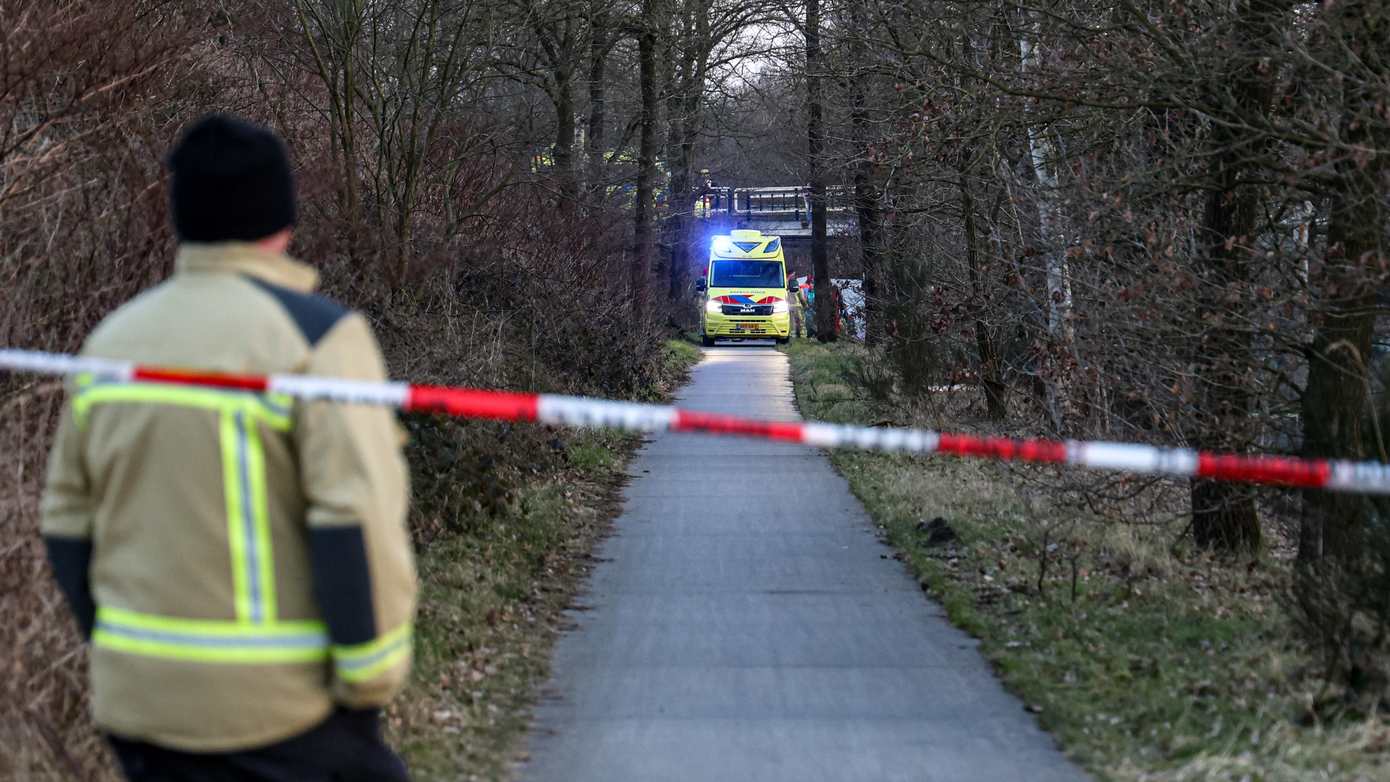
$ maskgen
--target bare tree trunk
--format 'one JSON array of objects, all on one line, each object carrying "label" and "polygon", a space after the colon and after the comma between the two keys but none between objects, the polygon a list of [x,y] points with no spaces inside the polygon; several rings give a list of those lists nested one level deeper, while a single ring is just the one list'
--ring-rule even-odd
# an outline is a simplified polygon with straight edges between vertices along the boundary
[{"label": "bare tree trunk", "polygon": [[560,69],[553,74],[553,85],[556,116],[556,132],[554,146],[554,163],[557,174],[562,207],[568,208],[574,204],[577,196],[577,179],[574,158],[574,151],[576,128],[574,102],[574,79],[571,71]]},{"label": "bare tree trunk", "polygon": [[676,150],[676,163],[672,171],[671,204],[675,220],[668,297],[671,302],[679,301],[685,290],[693,260],[691,256],[693,227],[695,144],[701,125],[701,110],[705,89],[705,76],[708,56],[711,46],[708,8],[706,2],[693,2],[694,26],[693,40],[688,46],[690,53],[686,59],[678,104],[681,112],[679,144]]},{"label": "bare tree trunk", "polygon": [[636,203],[634,209],[634,243],[630,271],[633,318],[639,325],[648,317],[649,273],[652,263],[652,215],[653,189],[656,178],[656,126],[658,109],[657,100],[655,50],[656,46],[656,0],[642,0],[642,29],[639,36],[639,74],[641,98],[639,160],[636,188]]},{"label": "bare tree trunk", "polygon": [[[1338,178],[1332,200],[1326,255],[1320,273],[1312,274],[1311,286],[1320,300],[1312,315],[1316,329],[1309,351],[1309,377],[1302,399],[1303,455],[1316,458],[1384,458],[1383,443],[1371,442],[1363,428],[1369,416],[1367,371],[1375,322],[1377,289],[1384,281],[1382,266],[1388,257],[1382,240],[1387,218],[1385,175],[1390,168],[1390,131],[1383,116],[1371,116],[1382,97],[1379,86],[1390,73],[1390,14],[1380,2],[1351,2],[1325,7],[1334,36],[1332,56],[1350,73],[1343,79]],[[1313,491],[1304,494],[1299,554],[1302,561],[1353,554],[1368,520],[1369,502],[1355,495]],[[1357,150],[1355,157],[1344,150]]]},{"label": "bare tree trunk", "polygon": [[871,163],[866,159],[856,166],[854,177],[855,208],[861,247],[862,283],[865,330],[864,340],[866,345],[873,346],[879,344],[883,339],[884,321],[882,310],[882,229],[881,204],[878,192],[871,179]]},{"label": "bare tree trunk", "polygon": [[[672,208],[681,210],[678,214],[673,214],[673,224],[671,268],[669,277],[668,300],[672,302],[678,302],[684,294],[690,277],[690,269],[692,261],[692,237],[694,233],[693,204],[693,195],[687,194],[672,203]],[[687,179],[686,192],[691,191]]]},{"label": "bare tree trunk", "polygon": [[822,342],[834,341],[837,314],[833,299],[827,248],[825,163],[825,136],[822,87],[823,70],[820,43],[820,0],[808,0],[806,7],[806,60],[808,99],[808,160],[811,208],[811,251],[815,280],[815,294],[814,313],[818,340]]},{"label": "bare tree trunk", "polygon": [[[870,140],[869,117],[863,75],[853,71],[849,80],[853,142],[857,158],[854,168],[854,205],[859,231],[864,299],[865,345],[876,345],[881,341],[883,328],[880,297],[880,286],[882,255],[881,201],[873,181],[873,162],[870,156]],[[868,50],[862,4],[851,3],[849,7],[852,34],[855,38],[855,48],[861,58]]]},{"label": "bare tree trunk", "polygon": [[396,219],[396,260],[391,282],[393,290],[401,287],[409,276],[413,235],[413,223],[415,198],[419,179],[418,161],[415,156],[416,149],[412,147],[406,154],[408,158],[404,163],[403,180],[395,189],[400,195]]},{"label": "bare tree trunk", "polygon": [[[1225,451],[1244,447],[1241,434],[1250,410],[1249,380],[1252,357],[1248,327],[1230,322],[1231,314],[1226,313],[1223,322],[1203,328],[1193,359],[1197,378],[1198,430],[1192,440],[1196,448]],[[1259,191],[1238,185],[1240,165],[1229,146],[1216,159],[1218,185],[1208,194],[1203,229],[1206,247],[1206,273],[1201,297],[1208,300],[1200,309],[1212,313],[1223,312],[1222,300],[1231,289],[1249,284],[1248,247],[1253,242]],[[1262,538],[1254,494],[1248,486],[1194,478],[1190,488],[1193,536],[1199,546],[1233,551],[1257,549]]]},{"label": "bare tree trunk", "polygon": [[348,218],[347,254],[352,258],[361,222],[357,151],[355,129],[357,90],[357,74],[356,51],[363,28],[362,9],[349,2],[330,11],[306,0],[295,0],[295,10],[303,37],[310,51],[317,74],[327,89],[331,152],[339,172],[339,199],[343,212]]},{"label": "bare tree trunk", "polygon": [[[1056,168],[1062,156],[1052,130],[1034,118],[1027,126],[1029,160],[1038,185],[1036,194],[1041,245],[1046,259],[1046,287],[1048,302],[1048,330],[1052,345],[1053,377],[1047,388],[1054,428],[1065,429],[1075,391],[1069,369],[1074,340],[1073,305],[1064,212],[1059,201],[1059,184]],[[1025,74],[1040,71],[1039,39],[1042,31],[1041,18],[1032,11],[1025,11],[1028,29],[1019,37],[1020,65]],[[1036,113],[1036,101],[1031,108]]]},{"label": "bare tree trunk", "polygon": [[589,197],[592,202],[600,202],[606,199],[607,185],[604,152],[606,114],[606,67],[610,44],[609,23],[607,0],[590,0],[589,23],[590,42],[588,80],[589,111],[587,119],[586,145],[588,174],[587,174]]},{"label": "bare tree trunk", "polygon": [[[1007,416],[1007,387],[1000,379],[1000,359],[997,347],[990,331],[982,316],[976,315],[974,329],[980,369],[980,383],[984,392],[989,416],[996,421],[1003,421]],[[972,294],[976,301],[976,306],[982,310],[986,304],[981,282],[979,245],[974,200],[966,174],[961,171],[959,183],[965,240],[966,263]]]},{"label": "bare tree trunk", "polygon": [[[1203,246],[1201,311],[1223,314],[1220,321],[1203,329],[1192,358],[1197,377],[1198,428],[1192,439],[1197,448],[1225,451],[1244,449],[1248,444],[1242,433],[1251,410],[1253,356],[1249,326],[1232,307],[1232,297],[1241,304],[1250,301],[1251,257],[1258,232],[1259,209],[1265,195],[1262,187],[1247,180],[1262,166],[1270,144],[1263,132],[1272,99],[1273,71],[1260,69],[1262,58],[1275,52],[1288,0],[1249,0],[1239,11],[1232,72],[1220,75],[1211,89],[1220,98],[1229,88],[1230,116],[1213,126],[1212,190],[1207,195],[1201,235]],[[1254,494],[1248,486],[1204,480],[1191,481],[1192,530],[1197,545],[1231,551],[1258,550],[1262,536]]]},{"label": "bare tree trunk", "polygon": [[669,265],[667,272],[667,300],[673,302],[677,301],[683,288],[688,257],[687,248],[693,202],[690,192],[690,181],[684,170],[678,169],[671,174],[670,198],[667,205],[670,210],[668,218],[670,250]]},{"label": "bare tree trunk", "polygon": [[355,46],[356,31],[361,29],[360,24],[355,26],[343,53],[342,92],[337,101],[340,118],[342,149],[342,170],[345,212],[349,218],[350,232],[355,235],[358,231],[361,223],[360,206],[360,184],[358,180],[355,134],[355,114],[353,106],[356,99],[355,68],[352,50]]},{"label": "bare tree trunk", "polygon": [[689,117],[686,110],[684,90],[690,89],[687,61],[673,79],[672,92],[666,103],[668,114],[668,135],[666,149],[667,170],[669,178],[668,215],[666,219],[669,252],[667,272],[667,299],[672,302],[676,301],[683,286],[684,271],[687,260],[686,245],[693,206],[691,187],[693,144],[687,144]]},{"label": "bare tree trunk", "polygon": [[1048,161],[1056,161],[1057,149],[1044,131],[1034,128],[1029,128],[1030,158],[1042,190],[1051,191],[1039,198],[1039,214],[1041,230],[1047,243],[1046,277],[1049,306],[1049,331],[1064,347],[1070,347],[1074,340],[1074,329],[1072,321],[1073,302],[1069,264],[1066,254],[1066,242],[1062,211],[1056,199],[1057,178]]}]

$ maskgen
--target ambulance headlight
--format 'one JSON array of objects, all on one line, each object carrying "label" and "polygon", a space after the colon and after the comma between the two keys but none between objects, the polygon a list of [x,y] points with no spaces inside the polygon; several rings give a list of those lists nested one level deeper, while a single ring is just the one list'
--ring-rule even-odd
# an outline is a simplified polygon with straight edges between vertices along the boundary
[{"label": "ambulance headlight", "polygon": [[722,312],[721,308],[722,306],[719,301],[712,299],[706,301],[705,311],[710,314],[718,314]]},{"label": "ambulance headlight", "polygon": [[785,313],[789,311],[789,303],[785,300],[780,300],[772,303],[772,309],[773,313]]}]

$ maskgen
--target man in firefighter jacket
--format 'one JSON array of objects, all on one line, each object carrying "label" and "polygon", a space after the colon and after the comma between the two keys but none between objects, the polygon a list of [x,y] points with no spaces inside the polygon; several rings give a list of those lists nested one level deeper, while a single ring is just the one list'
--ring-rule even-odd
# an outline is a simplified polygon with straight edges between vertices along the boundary
[{"label": "man in firefighter jacket", "polygon": [[[405,780],[405,767],[381,739],[378,712],[404,684],[411,661],[416,575],[405,522],[409,487],[401,430],[387,409],[329,402],[299,402],[273,394],[79,377],[72,386],[49,461],[41,525],[55,575],[90,645],[91,697],[96,724],[107,734],[124,771],[132,780]],[[172,219],[180,241],[173,277],[135,298],[104,320],[85,343],[82,354],[159,366],[249,374],[298,373],[374,382],[386,378],[382,355],[365,318],[313,293],[318,274],[285,254],[296,212],[293,182],[283,144],[270,131],[234,118],[214,115],[189,127],[170,156]]]},{"label": "man in firefighter jacket", "polygon": [[805,312],[805,300],[794,272],[788,274],[787,295],[791,324],[790,335],[799,339],[809,335],[809,330],[804,326]]}]

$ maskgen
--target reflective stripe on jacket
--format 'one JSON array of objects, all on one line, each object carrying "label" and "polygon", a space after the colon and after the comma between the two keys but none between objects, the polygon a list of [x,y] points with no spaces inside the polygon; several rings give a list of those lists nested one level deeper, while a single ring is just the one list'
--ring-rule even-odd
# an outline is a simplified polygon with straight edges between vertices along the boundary
[{"label": "reflective stripe on jacket", "polygon": [[[78,377],[74,382],[50,459],[43,508],[43,529],[57,576],[90,634],[93,709],[99,726],[120,736],[190,751],[243,749],[284,739],[325,719],[336,703],[357,707],[383,705],[401,688],[409,669],[416,580],[405,522],[408,491],[401,432],[391,413],[381,408],[320,402],[302,403],[279,395]],[[318,277],[309,267],[246,244],[184,245],[173,277],[108,316],[89,339],[82,353],[154,365],[242,373],[304,373],[365,380],[384,380],[386,368],[364,318],[312,293]]]}]

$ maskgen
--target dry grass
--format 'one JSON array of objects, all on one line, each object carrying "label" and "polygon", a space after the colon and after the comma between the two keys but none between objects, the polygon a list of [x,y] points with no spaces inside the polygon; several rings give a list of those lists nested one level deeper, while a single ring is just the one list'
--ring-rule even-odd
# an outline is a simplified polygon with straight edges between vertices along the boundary
[{"label": "dry grass", "polygon": [[37,503],[47,436],[44,430],[58,397],[52,384],[13,386],[0,400],[7,413],[0,420],[0,442],[7,445],[0,455],[0,579],[0,637],[0,780],[114,780],[104,747],[90,727],[86,710],[85,653],[66,607],[48,571],[37,529]]},{"label": "dry grass", "polygon": [[[433,484],[419,475],[440,472],[433,460],[457,458],[457,454],[412,450],[418,492],[411,523],[417,532],[422,587],[416,676],[388,714],[388,728],[421,780],[507,779],[538,683],[546,673],[557,622],[587,564],[588,551],[607,525],[625,458],[637,441],[630,437],[528,428],[481,444],[488,466],[478,474],[450,462],[458,477]],[[71,780],[105,782],[118,778],[87,714],[85,652],[46,566],[37,528],[37,507],[48,428],[61,397],[52,384],[4,386],[0,460],[0,593],[0,664],[0,782]],[[665,396],[700,355],[688,345],[672,341],[665,346],[658,383],[644,390],[646,396]],[[477,438],[482,430],[453,431],[450,436]],[[444,522],[428,518],[441,511],[450,515]]]},{"label": "dry grass", "polygon": [[389,717],[390,730],[418,780],[507,780],[528,722],[535,689],[548,672],[550,646],[560,630],[560,616],[589,566],[589,552],[610,522],[624,457],[637,440],[583,433],[568,440],[569,468],[532,482],[516,494],[508,509],[471,535],[453,537],[423,551],[420,562],[423,591],[418,624],[417,669],[409,690],[394,704]]},{"label": "dry grass", "polygon": [[[419,175],[420,198],[403,207],[343,210],[336,196],[345,183],[315,101],[327,99],[302,49],[294,18],[281,3],[231,3],[227,13],[208,14],[185,4],[155,3],[136,15],[125,2],[13,0],[0,9],[0,118],[0,345],[71,352],[108,312],[169,273],[174,243],[168,223],[163,157],[183,124],[209,110],[232,110],[276,128],[285,138],[298,173],[301,218],[292,250],[321,269],[328,293],[370,315],[395,375],[423,381],[639,397],[659,394],[668,368],[657,330],[632,321],[628,304],[624,230],[631,218],[623,208],[555,209],[554,191],[524,168],[533,139],[510,127],[491,94],[474,105],[460,94]],[[0,375],[0,617],[0,779],[111,779],[110,765],[87,717],[83,652],[44,563],[35,516],[44,456],[60,396],[56,386]],[[437,433],[436,442],[454,451],[416,449],[417,540],[481,534],[525,497],[537,497],[567,469],[559,450],[534,430],[481,428]],[[369,172],[400,164],[392,148],[362,144],[354,176],[378,204],[392,203]],[[466,457],[466,470],[430,460]],[[408,242],[395,229],[412,219]]]},{"label": "dry grass", "polygon": [[[1067,483],[1088,478],[1046,467],[1017,467],[994,462],[836,452],[832,457],[889,541],[956,623],[976,635],[1006,686],[1019,695],[1068,752],[1100,778],[1118,780],[1218,780],[1384,779],[1390,776],[1390,725],[1380,715],[1320,725],[1312,717],[1321,682],[1308,676],[1311,660],[1295,642],[1280,603],[1290,579],[1289,547],[1276,524],[1266,531],[1273,544],[1260,558],[1231,562],[1190,550],[1180,540],[1185,520],[1170,504],[1182,496],[1181,487],[1149,486],[1138,500],[1087,505]],[[885,415],[852,396],[829,395],[846,349],[800,345],[791,350],[799,402],[806,417],[865,423]],[[962,407],[941,406],[931,425],[959,430],[979,427]],[[920,524],[940,516],[959,536],[945,545],[930,545]]]}]

